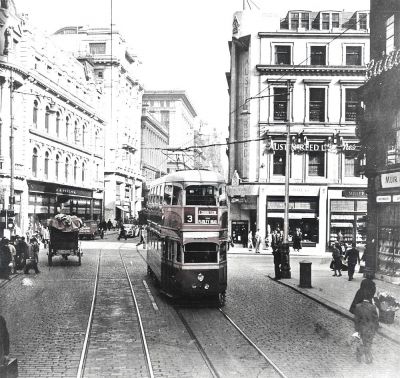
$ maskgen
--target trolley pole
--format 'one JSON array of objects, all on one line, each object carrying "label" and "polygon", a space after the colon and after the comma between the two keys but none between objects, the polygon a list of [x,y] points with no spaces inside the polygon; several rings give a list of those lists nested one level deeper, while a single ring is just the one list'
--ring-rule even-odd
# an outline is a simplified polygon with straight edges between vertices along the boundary
[{"label": "trolley pole", "polygon": [[291,273],[289,251],[289,238],[288,240],[289,232],[289,183],[291,166],[290,161],[291,150],[290,127],[291,114],[290,97],[290,80],[287,80],[287,94],[286,131],[286,153],[285,176],[285,186],[284,219],[284,231],[282,248],[281,255],[281,278],[291,278]]}]

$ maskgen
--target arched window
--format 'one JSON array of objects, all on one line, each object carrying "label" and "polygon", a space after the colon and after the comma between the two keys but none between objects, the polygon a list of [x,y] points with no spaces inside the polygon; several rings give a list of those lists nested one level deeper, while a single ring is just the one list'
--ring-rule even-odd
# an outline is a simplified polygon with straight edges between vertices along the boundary
[{"label": "arched window", "polygon": [[33,149],[32,162],[32,175],[33,177],[37,177],[37,169],[38,153],[37,148],[35,148]]},{"label": "arched window", "polygon": [[76,183],[77,179],[77,171],[78,169],[77,162],[75,159],[74,163],[73,172],[74,183]]},{"label": "arched window", "polygon": [[75,143],[78,143],[79,140],[78,123],[79,122],[75,121],[74,134],[74,139]]},{"label": "arched window", "polygon": [[85,146],[85,137],[87,129],[86,125],[83,125],[82,132],[82,146]]},{"label": "arched window", "polygon": [[81,177],[81,181],[84,182],[85,180],[85,168],[86,170],[85,165],[85,163],[82,163],[82,168]]},{"label": "arched window", "polygon": [[56,155],[55,166],[55,177],[57,181],[59,178],[59,169],[60,159],[59,155]]},{"label": "arched window", "polygon": [[49,173],[49,153],[47,150],[45,154],[44,165],[44,175],[45,179],[48,179]]},{"label": "arched window", "polygon": [[56,136],[59,137],[60,129],[60,120],[61,122],[60,116],[60,112],[57,112],[56,115]]},{"label": "arched window", "polygon": [[46,107],[45,116],[45,130],[48,134],[49,131],[50,117],[50,111],[49,107]]},{"label": "arched window", "polygon": [[69,117],[66,117],[65,126],[65,132],[66,140],[70,139],[69,138],[69,124],[70,120]]},{"label": "arched window", "polygon": [[66,158],[65,163],[65,181],[68,181],[69,169],[69,160],[70,159]]},{"label": "arched window", "polygon": [[39,101],[35,100],[33,106],[33,127],[36,128],[37,128],[38,109],[38,102]]}]

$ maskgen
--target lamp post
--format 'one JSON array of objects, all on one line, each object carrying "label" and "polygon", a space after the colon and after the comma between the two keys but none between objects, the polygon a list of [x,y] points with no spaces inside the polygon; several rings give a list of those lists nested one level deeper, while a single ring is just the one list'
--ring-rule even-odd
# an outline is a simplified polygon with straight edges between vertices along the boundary
[{"label": "lamp post", "polygon": [[291,117],[290,98],[290,80],[287,80],[287,96],[286,127],[286,147],[285,182],[284,221],[284,228],[283,241],[281,254],[281,278],[291,278],[291,273],[289,251],[289,239],[288,241],[289,232],[289,184],[291,164],[290,163],[291,142],[290,135],[290,121]]}]

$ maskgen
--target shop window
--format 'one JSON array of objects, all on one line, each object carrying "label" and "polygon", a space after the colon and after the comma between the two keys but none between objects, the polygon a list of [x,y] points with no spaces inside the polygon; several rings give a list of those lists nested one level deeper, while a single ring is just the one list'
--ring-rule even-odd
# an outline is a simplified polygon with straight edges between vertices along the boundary
[{"label": "shop window", "polygon": [[285,88],[274,88],[274,120],[280,120],[285,121],[287,118],[287,89]]},{"label": "shop window", "polygon": [[38,151],[35,147],[33,150],[32,161],[32,175],[33,177],[37,177],[38,171]]},{"label": "shop window", "polygon": [[286,152],[284,149],[283,151],[279,150],[274,152],[273,159],[273,175],[276,175],[285,176],[286,162]]},{"label": "shop window", "polygon": [[44,164],[44,175],[45,179],[48,179],[49,175],[49,152],[46,151],[45,155]]},{"label": "shop window", "polygon": [[346,151],[345,154],[345,177],[360,177],[360,160],[358,157],[357,153],[356,153],[352,151]]},{"label": "shop window", "polygon": [[386,54],[387,56],[390,52],[394,51],[395,47],[394,27],[394,23],[395,19],[393,15],[386,19]]},{"label": "shop window", "polygon": [[38,111],[38,101],[36,100],[34,101],[33,110],[33,127],[36,128],[37,128]]},{"label": "shop window", "polygon": [[358,99],[357,90],[358,89],[351,88],[347,88],[345,91],[345,121],[356,121],[357,117],[357,111],[359,103]]},{"label": "shop window", "polygon": [[291,13],[290,17],[291,29],[292,30],[297,30],[299,27],[299,13]]},{"label": "shop window", "polygon": [[310,51],[311,65],[326,65],[326,46],[311,46]]},{"label": "shop window", "polygon": [[60,120],[61,122],[60,116],[60,112],[57,112],[56,115],[56,136],[59,137],[60,129]]},{"label": "shop window", "polygon": [[275,64],[281,64],[290,65],[291,63],[291,46],[285,45],[279,45],[275,46]]},{"label": "shop window", "polygon": [[59,171],[60,159],[59,155],[56,155],[55,166],[55,177],[57,181],[59,178]]},{"label": "shop window", "polygon": [[309,121],[325,122],[325,88],[310,88],[309,93]]},{"label": "shop window", "polygon": [[46,107],[45,114],[45,130],[48,134],[49,131],[50,117],[50,111],[49,107]]},{"label": "shop window", "polygon": [[361,65],[362,63],[362,47],[360,46],[346,46],[346,65]]},{"label": "shop window", "polygon": [[322,150],[321,152],[322,147],[317,151],[309,151],[308,173],[309,176],[315,176],[324,177],[325,173],[325,154]]}]

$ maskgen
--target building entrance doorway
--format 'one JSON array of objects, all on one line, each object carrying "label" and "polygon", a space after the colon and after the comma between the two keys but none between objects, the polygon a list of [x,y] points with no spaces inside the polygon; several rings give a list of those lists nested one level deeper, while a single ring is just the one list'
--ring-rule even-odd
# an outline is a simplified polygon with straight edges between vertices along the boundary
[{"label": "building entrance doorway", "polygon": [[246,221],[232,221],[232,229],[231,227],[232,233],[231,237],[233,242],[233,243],[241,245],[243,245],[245,249],[247,246],[247,241],[249,229],[248,228],[248,222]]}]

